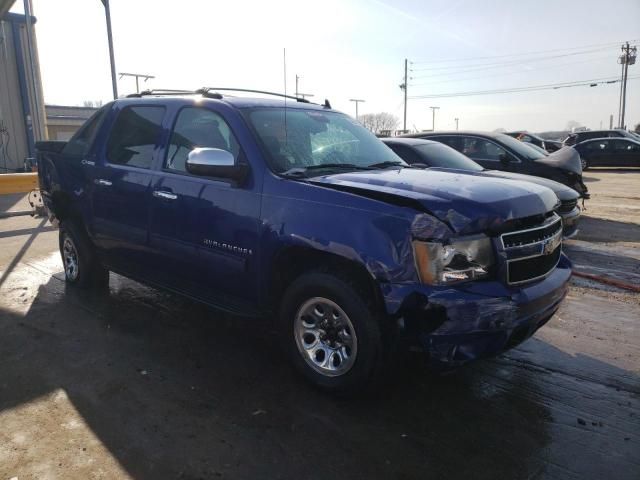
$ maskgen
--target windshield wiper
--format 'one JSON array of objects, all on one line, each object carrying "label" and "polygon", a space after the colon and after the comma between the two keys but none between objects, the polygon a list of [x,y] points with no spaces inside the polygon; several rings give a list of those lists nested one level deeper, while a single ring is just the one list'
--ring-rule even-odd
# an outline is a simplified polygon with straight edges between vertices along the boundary
[{"label": "windshield wiper", "polygon": [[377,163],[369,165],[368,164],[368,168],[381,169],[382,169],[394,166],[405,167],[406,167],[410,166],[406,164],[401,162],[393,161],[385,161]]},{"label": "windshield wiper", "polygon": [[366,166],[362,166],[353,164],[345,163],[328,163],[324,164],[311,165],[303,167],[295,167],[288,170],[280,174],[286,176],[303,176],[309,171],[324,169],[332,169],[355,170],[369,170],[374,167]]}]

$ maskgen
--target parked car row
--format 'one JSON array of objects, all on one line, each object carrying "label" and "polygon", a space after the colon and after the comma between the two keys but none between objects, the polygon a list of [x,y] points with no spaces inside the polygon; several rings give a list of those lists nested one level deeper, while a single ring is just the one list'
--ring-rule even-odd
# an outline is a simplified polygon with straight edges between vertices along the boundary
[{"label": "parked car row", "polygon": [[549,188],[554,191],[559,200],[559,204],[556,211],[562,218],[563,224],[563,232],[565,237],[573,236],[577,231],[578,220],[581,214],[578,202],[580,195],[574,190],[558,182],[541,177],[485,168],[461,153],[445,144],[434,141],[415,138],[396,138],[383,138],[384,143],[409,164],[416,165],[423,164],[428,167],[441,169],[448,171],[465,172],[472,175],[485,176],[531,182]]},{"label": "parked car row", "polygon": [[[477,161],[480,167],[448,149],[431,154],[435,144],[428,142],[422,163],[433,162],[434,168],[409,164],[353,119],[332,109],[328,102],[320,106],[299,98],[246,98],[204,88],[197,92],[145,92],[104,105],[69,141],[39,145],[39,178],[44,200],[52,222],[60,227],[60,249],[67,283],[74,287],[104,286],[111,271],[241,315],[273,320],[293,365],[315,385],[328,391],[359,392],[394,369],[395,352],[409,346],[421,347],[433,368],[449,369],[509,350],[529,337],[555,314],[567,291],[572,266],[562,251],[562,205],[558,200],[565,190],[541,181],[522,180],[514,172],[523,170],[573,186],[585,197],[579,158],[543,156],[511,137],[472,133],[431,135]],[[511,171],[506,178],[489,168]]]},{"label": "parked car row", "polygon": [[588,190],[582,179],[582,168],[579,154],[574,149],[564,148],[553,153],[546,155],[507,135],[499,133],[468,131],[426,132],[407,135],[403,137],[428,139],[443,143],[457,150],[487,169],[525,174],[549,179],[563,184],[578,192],[584,199],[589,197]]}]

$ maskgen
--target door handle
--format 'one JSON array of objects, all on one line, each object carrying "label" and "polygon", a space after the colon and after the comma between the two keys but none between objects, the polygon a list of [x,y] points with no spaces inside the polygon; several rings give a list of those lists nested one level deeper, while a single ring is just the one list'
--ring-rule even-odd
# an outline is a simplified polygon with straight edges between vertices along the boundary
[{"label": "door handle", "polygon": [[174,200],[178,198],[178,195],[174,194],[173,193],[159,190],[157,190],[153,192],[153,196],[157,198],[161,198],[169,200]]},{"label": "door handle", "polygon": [[96,185],[103,186],[112,186],[112,182],[108,180],[102,179],[95,179],[94,182]]}]

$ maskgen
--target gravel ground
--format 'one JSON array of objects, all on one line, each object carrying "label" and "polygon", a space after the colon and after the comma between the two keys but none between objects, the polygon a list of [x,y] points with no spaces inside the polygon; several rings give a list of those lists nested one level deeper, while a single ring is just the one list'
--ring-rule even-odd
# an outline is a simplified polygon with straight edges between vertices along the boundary
[{"label": "gravel ground", "polygon": [[[557,315],[531,339],[496,359],[480,362],[446,377],[433,377],[412,357],[386,389],[374,397],[339,401],[309,388],[292,370],[277,350],[272,334],[254,321],[224,315],[195,303],[113,275],[107,292],[84,293],[65,288],[57,248],[57,234],[40,219],[16,217],[0,221],[0,479],[80,479],[339,478],[640,479],[640,294],[574,277],[569,295]],[[579,269],[629,282],[635,281],[640,261],[640,171],[590,171],[585,174],[594,199],[588,202],[580,234],[565,247]],[[17,204],[16,199],[0,198],[0,207]]]}]

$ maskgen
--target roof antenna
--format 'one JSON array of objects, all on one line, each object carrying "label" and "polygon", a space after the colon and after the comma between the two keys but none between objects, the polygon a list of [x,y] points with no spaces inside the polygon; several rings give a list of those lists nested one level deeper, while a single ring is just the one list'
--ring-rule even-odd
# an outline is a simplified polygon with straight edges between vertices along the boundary
[{"label": "roof antenna", "polygon": [[285,140],[285,145],[288,145],[287,119],[287,81],[286,58],[286,46],[283,50],[283,58],[284,80],[284,95],[285,93],[284,102],[284,118]]}]

